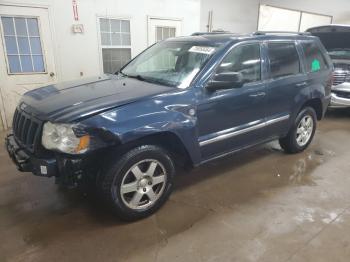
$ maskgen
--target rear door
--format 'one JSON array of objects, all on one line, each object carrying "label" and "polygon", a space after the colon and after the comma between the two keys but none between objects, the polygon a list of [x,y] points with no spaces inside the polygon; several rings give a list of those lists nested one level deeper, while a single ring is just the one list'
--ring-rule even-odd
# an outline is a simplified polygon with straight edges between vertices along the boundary
[{"label": "rear door", "polygon": [[278,137],[288,131],[290,122],[297,102],[303,94],[308,85],[307,76],[304,74],[300,58],[302,57],[295,41],[269,41],[265,43],[266,52],[268,56],[269,66],[269,70],[267,84],[267,105],[266,110],[267,132],[272,137]]},{"label": "rear door", "polygon": [[48,9],[44,8],[4,5],[0,4],[0,65],[0,92],[1,96],[0,109],[3,126],[6,128],[11,126],[13,113],[21,95],[27,91],[38,87],[56,82],[56,78],[49,15]]}]

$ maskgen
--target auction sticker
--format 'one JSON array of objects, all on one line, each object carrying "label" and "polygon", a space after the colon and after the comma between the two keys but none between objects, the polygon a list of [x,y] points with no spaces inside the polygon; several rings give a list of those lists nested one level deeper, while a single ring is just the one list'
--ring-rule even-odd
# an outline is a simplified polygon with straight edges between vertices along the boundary
[{"label": "auction sticker", "polygon": [[208,55],[212,54],[215,50],[215,48],[214,47],[202,46],[193,46],[187,51],[197,53],[209,54]]}]

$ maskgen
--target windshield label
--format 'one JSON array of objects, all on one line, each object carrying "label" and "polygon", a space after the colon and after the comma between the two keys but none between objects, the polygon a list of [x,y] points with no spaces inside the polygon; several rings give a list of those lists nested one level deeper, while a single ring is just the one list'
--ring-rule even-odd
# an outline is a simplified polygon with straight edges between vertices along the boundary
[{"label": "windshield label", "polygon": [[214,47],[202,46],[193,46],[188,50],[189,52],[200,53],[210,55],[215,51],[215,48]]}]

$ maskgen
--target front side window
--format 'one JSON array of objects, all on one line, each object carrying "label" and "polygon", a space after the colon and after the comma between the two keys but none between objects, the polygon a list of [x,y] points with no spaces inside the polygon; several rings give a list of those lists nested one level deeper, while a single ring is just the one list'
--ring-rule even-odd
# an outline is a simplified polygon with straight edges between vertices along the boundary
[{"label": "front side window", "polygon": [[164,41],[156,44],[145,51],[126,66],[121,72],[124,75],[130,77],[136,77],[143,80],[176,87],[180,88],[184,88],[188,87],[190,83],[206,62],[216,51],[217,47],[213,46],[203,45],[194,42]]},{"label": "front side window", "polygon": [[328,66],[324,56],[315,42],[304,42],[301,44],[304,52],[305,58],[305,67],[307,72],[315,72],[329,68],[328,67]]},{"label": "front side window", "polygon": [[8,74],[25,74],[42,73],[46,72],[40,36],[38,18],[15,17],[2,16],[1,19],[3,36],[8,64]]},{"label": "front side window", "polygon": [[229,72],[236,72],[241,73],[244,81],[244,83],[255,82],[261,80],[261,67],[260,48],[260,44],[246,44],[248,45],[243,45],[236,47],[224,58],[219,67],[216,73]]},{"label": "front side window", "polygon": [[301,72],[300,67],[300,63],[298,53],[296,47],[294,43],[268,43],[268,52],[270,64],[270,76],[272,79],[282,77],[299,74]]},{"label": "front side window", "polygon": [[131,47],[130,26],[130,22],[131,21],[127,20],[100,18],[100,28],[103,65],[103,69],[104,73],[110,73],[112,74],[116,72],[125,64],[131,59]]}]

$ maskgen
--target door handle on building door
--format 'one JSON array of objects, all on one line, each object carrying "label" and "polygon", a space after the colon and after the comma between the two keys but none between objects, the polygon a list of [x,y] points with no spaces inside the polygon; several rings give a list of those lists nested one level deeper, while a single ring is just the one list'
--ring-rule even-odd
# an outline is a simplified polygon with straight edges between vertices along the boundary
[{"label": "door handle on building door", "polygon": [[55,73],[54,72],[50,72],[49,76],[50,74],[50,77],[54,77],[55,75]]}]

